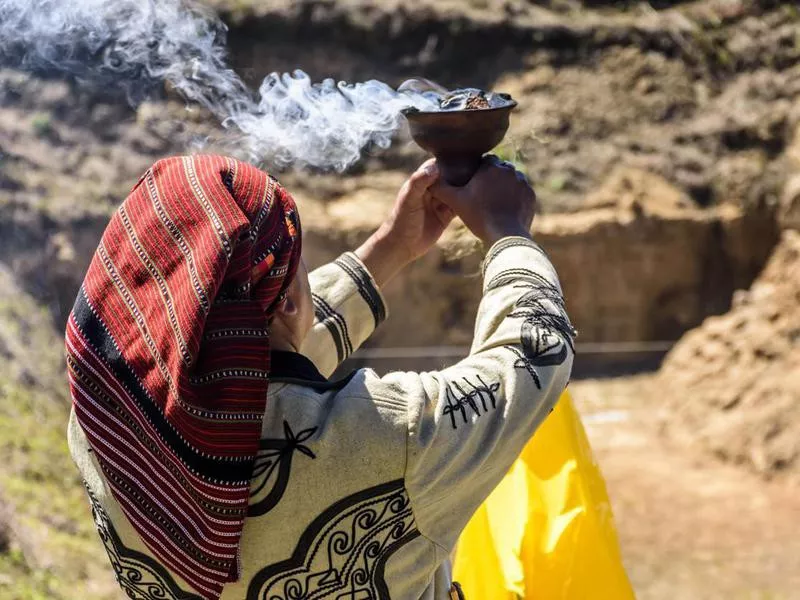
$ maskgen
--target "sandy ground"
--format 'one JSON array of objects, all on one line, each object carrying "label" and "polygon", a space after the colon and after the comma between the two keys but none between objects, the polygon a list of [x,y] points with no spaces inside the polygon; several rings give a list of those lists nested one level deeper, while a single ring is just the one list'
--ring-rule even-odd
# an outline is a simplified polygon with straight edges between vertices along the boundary
[{"label": "sandy ground", "polygon": [[604,472],[615,513],[626,566],[640,600],[693,599],[800,599],[800,489],[784,481],[765,481],[741,468],[723,464],[671,444],[659,431],[658,397],[649,377],[579,381],[571,384],[572,393],[581,411],[598,460]]}]

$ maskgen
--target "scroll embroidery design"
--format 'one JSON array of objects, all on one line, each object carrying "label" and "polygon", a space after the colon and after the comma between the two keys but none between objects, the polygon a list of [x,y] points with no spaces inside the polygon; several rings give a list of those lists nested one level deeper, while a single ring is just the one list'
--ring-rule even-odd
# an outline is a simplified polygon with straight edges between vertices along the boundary
[{"label": "scroll embroidery design", "polygon": [[335,503],[316,518],[303,533],[291,557],[259,571],[249,585],[247,600],[309,599],[344,599],[389,600],[389,594],[384,577],[384,569],[388,558],[404,545],[419,536],[403,480],[397,480],[355,493]]},{"label": "scroll embroidery design", "polygon": [[515,287],[529,290],[518,300],[509,318],[523,318],[520,335],[522,350],[512,346],[506,347],[518,356],[513,366],[527,371],[539,389],[541,389],[541,381],[535,368],[559,365],[567,359],[568,348],[574,353],[574,339],[578,333],[572,326],[566,313],[564,300],[557,287],[539,274],[525,268],[516,268],[503,271],[493,278],[487,287],[488,290],[511,284]]},{"label": "scroll embroidery design", "polygon": [[[294,453],[299,452],[312,459],[317,457],[304,443],[317,431],[317,427],[305,429],[295,434],[288,423],[283,421],[285,439],[264,439],[260,440],[258,453],[254,465],[252,479],[258,481],[251,486],[251,503],[248,509],[248,516],[252,517],[263,515],[275,507],[282,497],[287,487]],[[272,486],[266,494],[264,492],[270,482]]]},{"label": "scroll embroidery design", "polygon": [[146,554],[125,547],[115,530],[107,514],[88,486],[86,488],[98,533],[107,553],[118,583],[127,598],[138,600],[202,600],[199,596],[181,590],[164,567]]},{"label": "scroll embroidery design", "polygon": [[446,404],[442,413],[450,417],[452,428],[457,430],[458,424],[457,414],[460,414],[464,424],[469,423],[469,418],[473,413],[477,418],[496,408],[496,394],[500,387],[500,382],[495,382],[487,385],[480,376],[476,374],[477,385],[465,377],[460,383],[454,381],[445,390],[445,396]]}]

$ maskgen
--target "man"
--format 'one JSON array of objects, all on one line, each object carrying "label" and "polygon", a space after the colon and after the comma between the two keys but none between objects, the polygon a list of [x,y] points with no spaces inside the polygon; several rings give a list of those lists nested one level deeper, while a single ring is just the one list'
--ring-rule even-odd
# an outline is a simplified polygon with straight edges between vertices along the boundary
[{"label": "man", "polygon": [[[85,480],[98,529],[121,587],[132,598],[218,599],[385,598],[417,600],[450,597],[449,557],[466,522],[506,472],[568,383],[573,355],[572,336],[556,273],[530,235],[536,197],[525,178],[510,166],[490,157],[466,187],[454,188],[441,181],[434,161],[427,162],[403,185],[389,219],[360,247],[308,275],[300,257],[300,222],[292,199],[274,179],[246,164],[220,157],[195,156],[162,160],[144,175],[108,226],[66,328],[73,411],[68,432],[72,454]],[[327,379],[341,361],[361,345],[388,314],[380,288],[402,268],[431,249],[455,214],[490,248],[485,259],[483,289],[470,356],[452,367],[435,373],[394,373],[381,377],[365,368],[335,382]]]}]

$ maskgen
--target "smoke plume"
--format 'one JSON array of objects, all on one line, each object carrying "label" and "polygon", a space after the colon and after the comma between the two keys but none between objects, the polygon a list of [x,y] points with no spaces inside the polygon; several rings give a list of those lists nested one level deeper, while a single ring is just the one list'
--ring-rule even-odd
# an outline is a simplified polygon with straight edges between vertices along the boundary
[{"label": "smoke plume", "polygon": [[199,6],[180,0],[0,0],[0,64],[34,71],[67,75],[85,84],[123,91],[133,104],[139,103],[166,81],[188,100],[211,111],[227,129],[240,132],[252,160],[280,167],[295,164],[342,171],[358,160],[366,145],[388,147],[401,121],[400,109],[411,106],[423,110],[435,109],[436,103],[429,95],[412,91],[398,92],[380,81],[351,84],[329,80],[314,84],[302,70],[289,74],[270,74],[257,92],[250,89],[227,64],[224,25],[214,15]]}]

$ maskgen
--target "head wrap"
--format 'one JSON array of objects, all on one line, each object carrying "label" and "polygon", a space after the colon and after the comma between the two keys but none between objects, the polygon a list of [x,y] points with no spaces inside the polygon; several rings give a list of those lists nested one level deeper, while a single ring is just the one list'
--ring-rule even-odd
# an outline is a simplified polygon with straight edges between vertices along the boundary
[{"label": "head wrap", "polygon": [[294,276],[301,253],[299,223],[294,200],[271,176],[251,166],[226,157],[193,156],[164,159],[147,171],[110,221],[93,259],[68,322],[66,336],[69,376],[74,410],[115,499],[152,554],[206,598],[218,598],[225,582],[238,579],[238,546],[247,510],[250,480],[266,403],[270,363],[269,320]]}]

